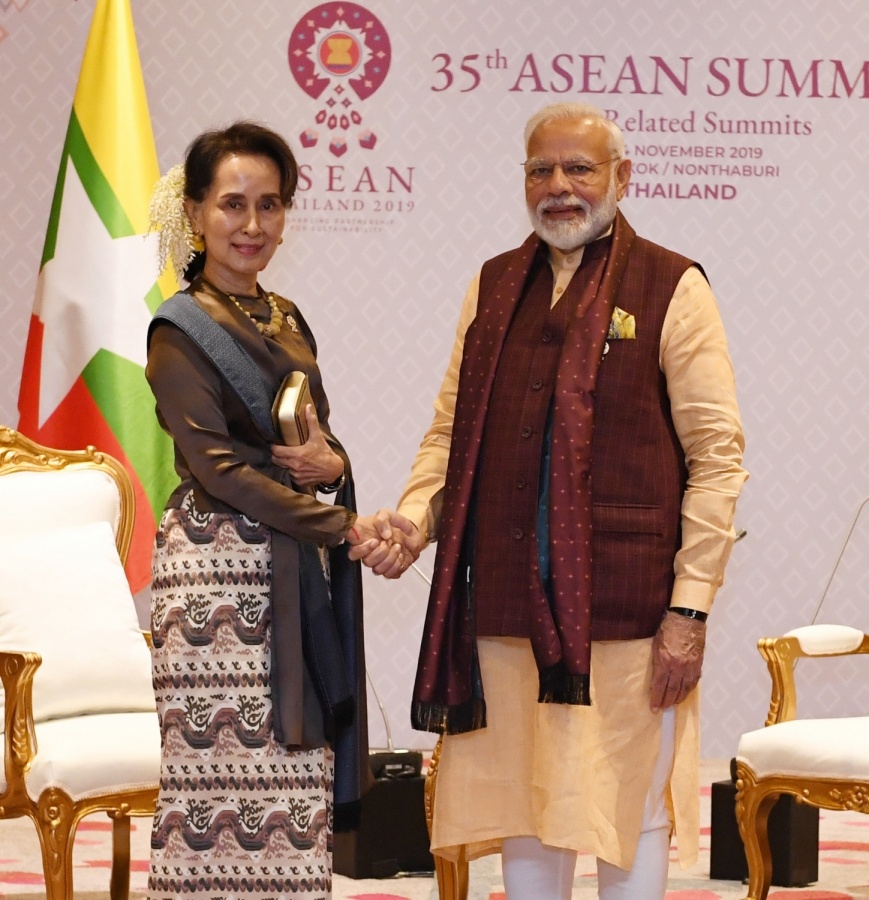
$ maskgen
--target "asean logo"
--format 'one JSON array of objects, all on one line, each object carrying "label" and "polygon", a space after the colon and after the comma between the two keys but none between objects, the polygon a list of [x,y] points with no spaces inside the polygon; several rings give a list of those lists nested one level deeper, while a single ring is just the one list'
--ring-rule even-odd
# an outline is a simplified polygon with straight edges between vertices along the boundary
[{"label": "asean logo", "polygon": [[391,58],[391,49],[388,34],[379,19],[363,7],[353,3],[329,2],[313,8],[298,21],[291,34],[288,51],[289,67],[296,82],[305,93],[322,104],[315,116],[315,126],[305,129],[300,136],[302,147],[313,147],[319,142],[321,129],[328,130],[329,150],[338,158],[348,151],[348,141],[355,138],[363,149],[373,149],[378,139],[373,131],[363,126],[363,117],[358,106],[376,92],[386,78]]}]

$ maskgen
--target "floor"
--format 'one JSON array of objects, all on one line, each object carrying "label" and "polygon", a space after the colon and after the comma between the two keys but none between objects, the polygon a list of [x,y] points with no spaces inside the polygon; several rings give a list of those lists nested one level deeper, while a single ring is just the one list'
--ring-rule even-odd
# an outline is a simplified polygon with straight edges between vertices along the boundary
[{"label": "floor", "polygon": [[[869,817],[855,813],[821,813],[818,884],[800,889],[773,887],[768,898],[776,900],[869,900]],[[746,895],[740,881],[711,881],[709,875],[710,819],[710,785],[727,777],[727,763],[723,760],[708,760],[703,762],[701,801],[701,858],[695,866],[682,872],[672,858],[667,900],[738,900]],[[45,894],[35,829],[28,820],[0,820],[0,898],[7,900],[36,900]],[[103,900],[108,898],[111,826],[105,816],[83,820],[78,830],[75,851],[75,900]],[[333,889],[334,900],[437,900],[437,889],[433,876],[400,876],[388,879],[352,879],[336,874]],[[499,857],[494,856],[472,863],[469,900],[504,900]],[[145,898],[149,833],[147,819],[133,820],[131,897]],[[593,858],[579,857],[572,900],[591,900],[597,896]]]}]

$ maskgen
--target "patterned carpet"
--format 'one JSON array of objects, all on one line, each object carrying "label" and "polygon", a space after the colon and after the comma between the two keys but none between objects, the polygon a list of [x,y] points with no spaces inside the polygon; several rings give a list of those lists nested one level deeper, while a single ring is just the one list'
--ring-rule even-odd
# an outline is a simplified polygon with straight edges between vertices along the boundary
[{"label": "patterned carpet", "polygon": [[[769,900],[869,900],[869,817],[854,813],[822,813],[820,823],[819,880],[816,885],[801,889],[772,888]],[[704,824],[700,860],[693,868],[683,871],[672,863],[667,900],[738,900],[746,895],[739,881],[713,881],[709,879],[710,811],[710,783],[726,778],[726,761],[706,761],[703,766],[700,821]],[[0,820],[0,897],[4,900],[33,900],[45,894],[35,830],[28,820]],[[107,819],[92,816],[79,826],[75,850],[75,900],[106,900],[108,896],[111,826]],[[334,900],[437,900],[437,889],[433,877],[399,877],[383,880],[355,880],[338,875],[334,881]],[[499,857],[489,857],[471,864],[470,900],[504,900]],[[149,821],[137,818],[133,823],[131,897],[145,898]],[[593,858],[579,857],[572,900],[592,900],[597,897]]]}]

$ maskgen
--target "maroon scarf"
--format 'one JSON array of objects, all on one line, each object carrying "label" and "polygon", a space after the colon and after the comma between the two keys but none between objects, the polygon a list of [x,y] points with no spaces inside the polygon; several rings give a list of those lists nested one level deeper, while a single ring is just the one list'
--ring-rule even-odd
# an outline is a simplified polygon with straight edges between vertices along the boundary
[{"label": "maroon scarf", "polygon": [[[553,596],[551,605],[545,600],[535,562],[531,640],[539,670],[546,673],[546,690],[542,683],[541,698],[558,702],[587,702],[587,691],[571,690],[571,684],[588,682],[590,655],[592,502],[589,476],[594,418],[594,387],[612,312],[635,233],[621,214],[617,212],[610,251],[602,269],[598,265],[585,287],[566,331],[554,394],[551,483],[566,491],[563,502],[554,503],[557,493],[552,490],[550,521]],[[488,404],[504,340],[542,241],[533,234],[512,255],[493,288],[493,307],[479,312],[465,338],[433,582],[428,607],[411,712],[414,728],[456,734],[486,726],[485,705],[479,673],[464,542]],[[569,450],[559,460],[558,447]]]}]

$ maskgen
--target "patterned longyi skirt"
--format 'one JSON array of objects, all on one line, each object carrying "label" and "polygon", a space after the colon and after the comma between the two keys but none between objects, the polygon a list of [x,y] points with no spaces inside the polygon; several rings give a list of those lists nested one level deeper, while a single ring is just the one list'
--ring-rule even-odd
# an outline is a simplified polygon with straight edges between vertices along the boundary
[{"label": "patterned longyi skirt", "polygon": [[270,535],[267,527],[241,516],[197,513],[189,494],[180,508],[164,512],[154,549],[152,596],[153,676],[162,737],[160,789],[152,834],[152,847],[148,889],[150,900],[189,898],[269,900],[298,894],[314,900],[331,897],[332,753],[326,748],[297,752],[275,743],[271,732],[269,587],[270,581]]}]

